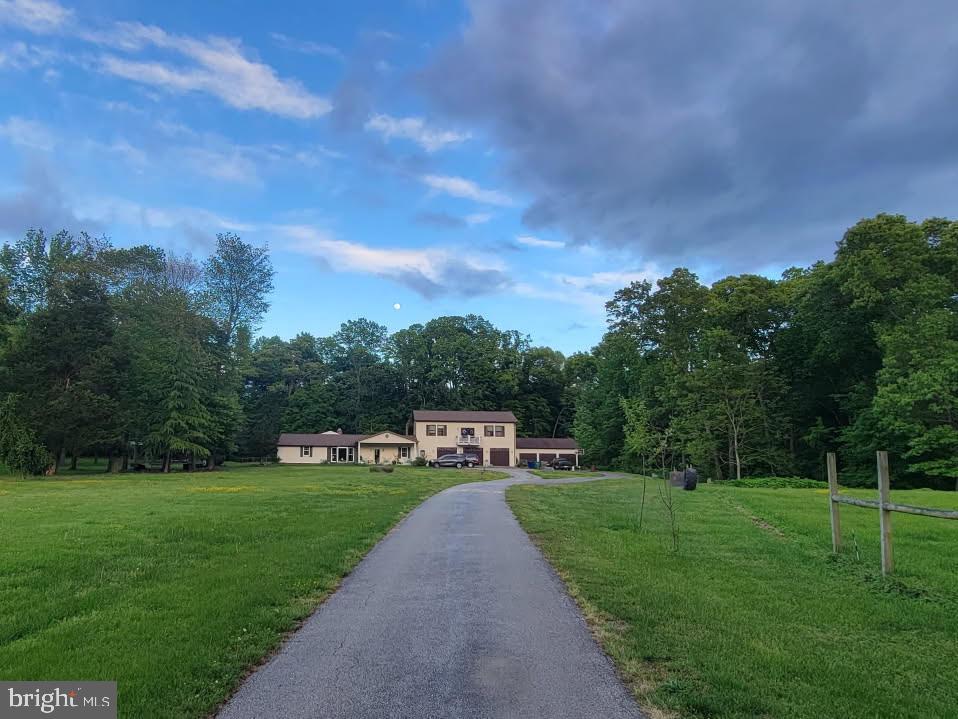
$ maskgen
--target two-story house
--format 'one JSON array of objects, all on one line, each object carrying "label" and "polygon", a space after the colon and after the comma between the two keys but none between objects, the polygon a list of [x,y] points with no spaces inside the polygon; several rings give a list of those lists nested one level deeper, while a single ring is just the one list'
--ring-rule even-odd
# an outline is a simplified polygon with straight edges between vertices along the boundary
[{"label": "two-story house", "polygon": [[279,436],[277,452],[280,463],[367,463],[372,464],[407,463],[419,456],[429,461],[445,454],[464,453],[476,456],[481,464],[489,466],[514,466],[527,460],[550,461],[558,457],[565,457],[578,464],[579,449],[575,441],[569,438],[517,438],[515,415],[508,411],[471,411],[415,410],[407,425],[405,434],[382,432],[371,435],[352,435],[333,430],[317,434],[284,433]]},{"label": "two-story house", "polygon": [[417,441],[418,455],[428,460],[447,454],[462,452],[477,456],[480,464],[498,466],[514,466],[516,462],[516,419],[511,411],[457,411],[415,410],[411,419],[410,428]]}]

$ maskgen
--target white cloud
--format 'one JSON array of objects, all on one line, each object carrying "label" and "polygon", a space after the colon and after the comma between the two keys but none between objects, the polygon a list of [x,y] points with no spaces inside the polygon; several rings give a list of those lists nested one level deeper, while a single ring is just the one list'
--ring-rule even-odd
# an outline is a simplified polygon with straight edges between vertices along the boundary
[{"label": "white cloud", "polygon": [[207,209],[192,207],[157,207],[114,196],[90,196],[81,198],[77,201],[94,217],[102,221],[152,229],[174,229],[183,227],[204,228],[208,230],[226,230],[236,232],[255,232],[258,226],[220,215]]},{"label": "white cloud", "polygon": [[35,150],[48,151],[52,150],[57,143],[56,138],[52,132],[43,124],[17,116],[11,116],[4,122],[0,124],[0,136],[6,139],[12,144],[18,146]]},{"label": "white cloud", "polygon": [[429,126],[423,118],[417,117],[398,118],[385,114],[373,114],[365,124],[365,130],[377,132],[386,140],[397,138],[410,140],[419,145],[428,152],[434,152],[447,146],[458,144],[467,140],[472,136],[468,133],[441,129]]},{"label": "white cloud", "polygon": [[436,175],[425,175],[421,177],[422,182],[432,189],[452,196],[475,201],[484,204],[503,206],[510,206],[514,204],[511,198],[499,191],[482,189],[475,182],[461,177]]},{"label": "white cloud", "polygon": [[203,147],[189,147],[182,149],[180,153],[191,170],[196,173],[221,181],[245,184],[256,184],[260,182],[256,164],[240,147],[227,148],[220,150]]},{"label": "white cloud", "polygon": [[489,213],[472,213],[465,216],[465,222],[471,226],[488,223],[492,219],[492,215]]},{"label": "white cloud", "polygon": [[214,36],[201,40],[187,36],[172,35],[156,26],[125,22],[114,24],[108,32],[84,32],[83,38],[94,43],[133,53],[151,46],[178,54],[193,62],[186,65],[178,65],[163,61],[134,60],[110,54],[100,57],[100,69],[104,72],[136,82],[161,88],[174,93],[205,92],[238,109],[257,109],[282,116],[305,119],[317,117],[328,113],[332,106],[327,99],[311,93],[296,80],[280,78],[271,66],[247,57],[239,40]]},{"label": "white cloud", "polygon": [[336,46],[309,40],[301,40],[276,32],[271,32],[270,36],[280,48],[309,55],[320,55],[341,61],[345,59],[343,54]]},{"label": "white cloud", "polygon": [[558,284],[546,284],[540,283],[534,284],[521,282],[514,285],[512,290],[515,294],[532,299],[545,300],[554,303],[569,304],[596,315],[603,315],[605,302],[610,298],[603,294],[579,288],[562,286]]},{"label": "white cloud", "polygon": [[43,34],[57,31],[72,19],[72,11],[50,0],[0,0],[0,25],[11,25],[23,28],[35,33]]},{"label": "white cloud", "polygon": [[288,249],[313,257],[327,265],[331,271],[368,274],[393,280],[410,288],[427,298],[445,295],[474,295],[495,293],[509,288],[512,283],[505,265],[497,258],[479,253],[471,253],[465,256],[443,247],[414,248],[392,247],[378,247],[342,240],[312,225],[282,225],[272,228],[289,239]]},{"label": "white cloud", "polygon": [[562,242],[542,239],[528,235],[524,235],[516,237],[516,241],[520,244],[532,247],[537,247],[555,249],[563,248],[566,245]]},{"label": "white cloud", "polygon": [[48,48],[31,45],[18,41],[0,49],[0,68],[8,68],[19,70],[39,67],[52,64],[60,59],[59,54]]},{"label": "white cloud", "polygon": [[567,286],[582,290],[611,291],[623,288],[636,281],[646,280],[653,282],[663,275],[657,267],[648,264],[645,268],[641,269],[625,271],[611,271],[597,272],[587,275],[577,275],[549,273],[546,276]]}]

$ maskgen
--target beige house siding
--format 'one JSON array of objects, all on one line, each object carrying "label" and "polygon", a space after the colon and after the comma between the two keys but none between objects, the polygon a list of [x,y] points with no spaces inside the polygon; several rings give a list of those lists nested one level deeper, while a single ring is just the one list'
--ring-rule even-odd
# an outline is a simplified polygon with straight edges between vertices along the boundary
[{"label": "beige house siding", "polygon": [[[458,446],[457,441],[463,427],[474,428],[475,436],[479,438],[479,446],[483,448],[483,463],[490,464],[490,449],[499,448],[509,450],[509,465],[514,466],[516,462],[516,452],[515,448],[516,428],[514,423],[499,423],[471,421],[464,422],[434,421],[415,421],[414,433],[418,441],[418,448],[419,454],[428,460],[437,459],[437,450],[441,447],[448,448],[457,447],[459,451],[468,452],[468,446]],[[486,424],[504,426],[504,437],[484,437],[484,428]],[[427,436],[426,425],[444,425],[446,429],[446,436]]]},{"label": "beige house siding", "polygon": [[375,453],[377,449],[380,451],[379,464],[389,464],[395,461],[397,463],[408,463],[415,455],[411,447],[409,459],[400,457],[400,447],[396,445],[373,444],[369,445],[363,443],[360,447],[360,462],[367,463],[375,463]]},{"label": "beige house siding", "polygon": [[280,463],[289,464],[311,464],[320,463],[326,460],[327,456],[327,447],[314,447],[312,451],[312,457],[300,457],[300,446],[279,446],[277,449],[277,455]]},{"label": "beige house siding", "polygon": [[[409,463],[416,455],[416,443],[411,441],[407,437],[390,432],[383,432],[361,441],[359,445],[359,452],[360,462],[375,463],[376,459],[376,450],[378,449],[380,454],[379,459],[379,464],[388,464],[394,461],[398,463]],[[404,459],[401,455],[401,449],[404,445],[409,448],[408,456]]]}]

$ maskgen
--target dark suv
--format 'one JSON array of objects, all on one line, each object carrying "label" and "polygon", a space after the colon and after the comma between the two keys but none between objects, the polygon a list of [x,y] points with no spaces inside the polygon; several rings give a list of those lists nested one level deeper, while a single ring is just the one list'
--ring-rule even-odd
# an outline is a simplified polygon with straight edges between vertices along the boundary
[{"label": "dark suv", "polygon": [[551,463],[551,465],[554,470],[573,470],[575,466],[573,462],[567,459],[563,458],[558,458]]},{"label": "dark suv", "polygon": [[469,454],[447,454],[441,456],[434,460],[429,460],[429,466],[436,467],[454,467],[458,468],[475,466],[479,463],[478,456]]}]

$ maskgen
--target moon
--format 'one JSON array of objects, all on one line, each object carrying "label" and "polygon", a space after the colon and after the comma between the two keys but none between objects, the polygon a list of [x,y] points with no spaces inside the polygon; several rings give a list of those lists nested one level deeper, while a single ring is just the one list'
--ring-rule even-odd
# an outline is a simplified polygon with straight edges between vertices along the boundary
[{"label": "moon", "polygon": [[397,302],[393,304],[393,309],[398,311],[399,310],[401,309],[401,304]]}]

